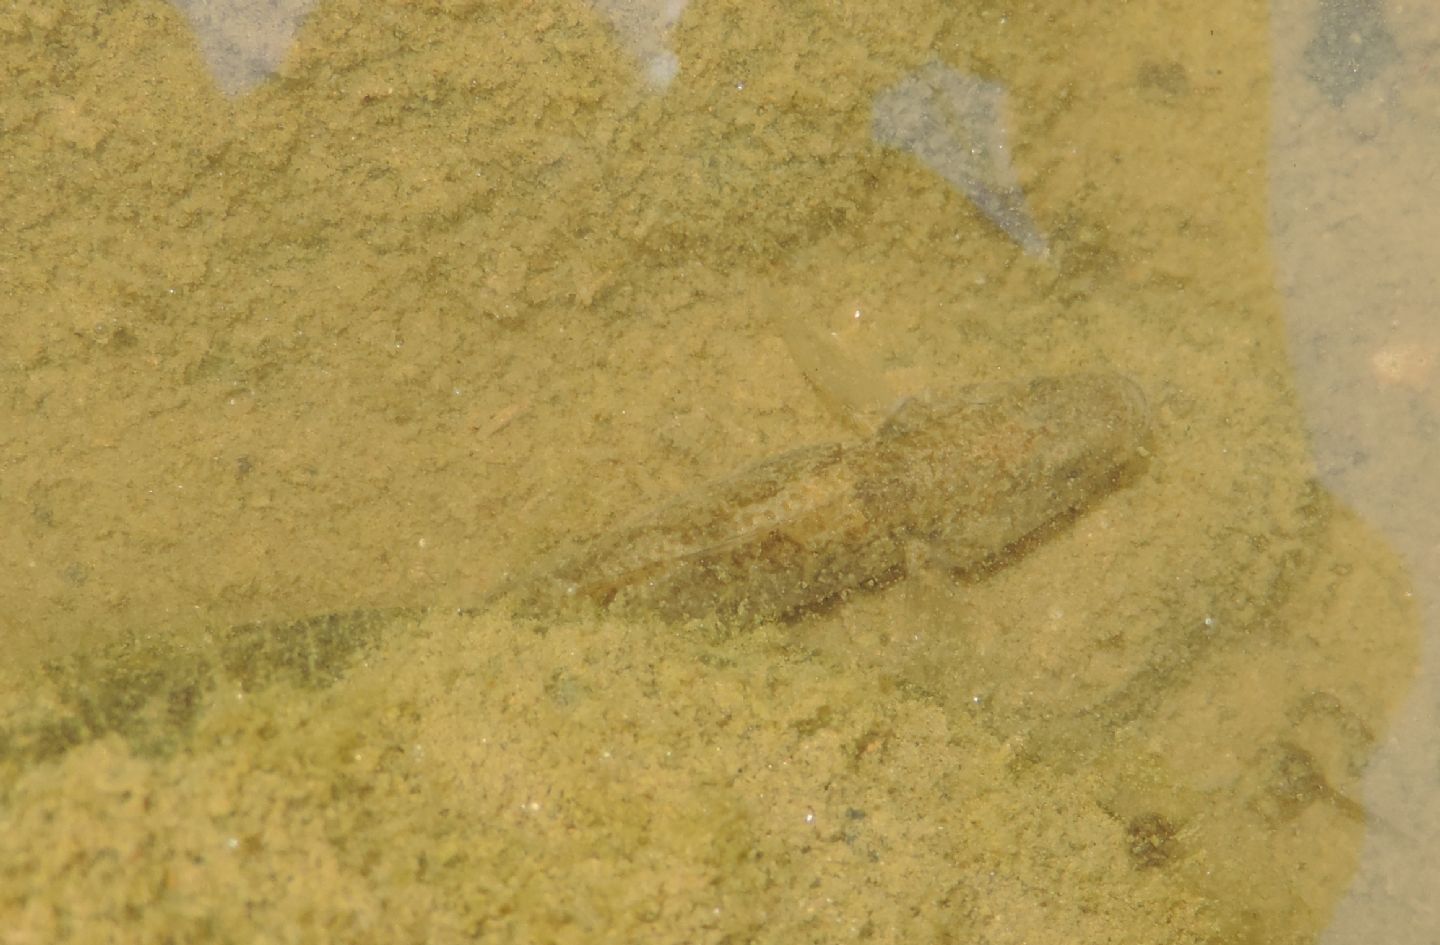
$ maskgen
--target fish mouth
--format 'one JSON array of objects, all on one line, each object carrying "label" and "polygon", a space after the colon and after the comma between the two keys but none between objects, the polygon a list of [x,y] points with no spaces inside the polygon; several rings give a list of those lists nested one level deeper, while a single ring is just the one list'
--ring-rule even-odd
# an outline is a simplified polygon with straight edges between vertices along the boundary
[{"label": "fish mouth", "polygon": [[1145,456],[1142,448],[1150,433],[1150,410],[1143,390],[1134,380],[1116,373],[1089,373],[1036,380],[1030,386],[1030,394],[1049,406],[1041,412],[1045,419],[1041,424],[1052,440],[1051,446],[1035,457],[1038,479],[1047,479],[1055,491],[1074,494],[1076,501],[1086,501],[1093,493],[1107,491],[1130,476],[1121,473],[1135,466]]},{"label": "fish mouth", "polygon": [[1151,424],[1151,414],[1147,398],[1141,386],[1130,378],[1120,375],[1113,375],[1114,382],[1119,388],[1119,393],[1124,402],[1124,412],[1134,426],[1148,434]]}]

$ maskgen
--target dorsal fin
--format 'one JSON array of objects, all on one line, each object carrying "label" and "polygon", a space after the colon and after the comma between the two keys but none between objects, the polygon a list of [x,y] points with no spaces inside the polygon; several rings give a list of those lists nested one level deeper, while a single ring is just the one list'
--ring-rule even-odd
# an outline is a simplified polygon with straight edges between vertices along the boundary
[{"label": "dorsal fin", "polygon": [[826,408],[837,420],[859,435],[870,436],[893,410],[899,398],[881,372],[872,364],[845,351],[833,336],[793,318],[781,320],[779,332],[791,356]]}]

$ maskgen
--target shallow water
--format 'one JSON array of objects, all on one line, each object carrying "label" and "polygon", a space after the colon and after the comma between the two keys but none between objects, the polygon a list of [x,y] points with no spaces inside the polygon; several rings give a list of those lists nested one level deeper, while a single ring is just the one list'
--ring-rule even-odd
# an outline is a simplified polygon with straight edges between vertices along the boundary
[{"label": "shallow water", "polygon": [[[18,6],[7,15],[3,203],[3,476],[6,664],[0,728],[0,925],[36,940],[310,938],[387,941],[1288,941],[1315,941],[1385,830],[1424,824],[1373,810],[1362,778],[1416,672],[1422,620],[1400,554],[1313,451],[1312,377],[1293,367],[1273,270],[1266,157],[1272,142],[1269,10],[1243,1],[1186,14],[1130,8],[1096,20],[1066,5],[1007,13],[950,4],[695,3],[657,36],[611,31],[616,4],[464,5],[441,9],[326,3],[310,12],[273,76],[251,88],[215,83],[186,17],[163,4]],[[990,495],[1002,566],[916,568],[906,579],[740,632],[724,615],[686,622],[613,607],[572,612],[456,611],[680,494],[810,444],[864,441],[838,410],[879,389],[904,397],[1088,371],[1131,377],[1149,403],[1144,463],[1076,503],[1023,477],[1049,525]],[[922,157],[875,139],[875,101],[934,61],[1004,88],[1006,166],[1048,254],[1017,241]],[[822,389],[792,339],[809,335],[868,376]],[[658,84],[641,61],[665,52],[677,71]],[[1392,940],[1426,917],[1418,903],[1391,923]],[[1423,359],[1400,360],[1405,385],[1427,383]],[[1003,493],[1004,475],[954,478]],[[896,479],[929,482],[922,462]]]}]

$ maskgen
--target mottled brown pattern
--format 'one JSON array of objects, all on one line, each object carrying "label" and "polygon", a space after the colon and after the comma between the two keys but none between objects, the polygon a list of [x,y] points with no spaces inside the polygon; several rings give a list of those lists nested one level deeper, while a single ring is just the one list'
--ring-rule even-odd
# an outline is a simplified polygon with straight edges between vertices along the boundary
[{"label": "mottled brown pattern", "polygon": [[785,618],[829,603],[851,591],[899,577],[917,556],[958,571],[982,565],[1051,521],[1082,508],[1117,482],[1119,472],[1135,458],[1150,423],[1143,395],[1133,382],[1114,374],[1087,374],[1008,384],[971,386],[943,398],[906,400],[872,437],[851,444],[831,443],[803,447],[760,462],[637,517],[596,539],[570,561],[519,583],[515,593],[523,609],[544,612],[578,601],[676,620],[709,616],[748,622]]}]

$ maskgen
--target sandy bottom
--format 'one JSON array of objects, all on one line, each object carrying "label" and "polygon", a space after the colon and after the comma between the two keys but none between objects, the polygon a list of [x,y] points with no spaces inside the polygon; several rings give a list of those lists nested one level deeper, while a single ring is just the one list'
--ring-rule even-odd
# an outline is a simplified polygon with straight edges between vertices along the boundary
[{"label": "sandy bottom", "polygon": [[[4,13],[0,257],[13,290],[0,299],[0,450],[5,667],[0,699],[0,942],[100,941],[989,942],[1310,942],[1350,878],[1365,831],[1405,830],[1366,814],[1355,786],[1415,663],[1415,613],[1394,555],[1316,483],[1291,386],[1265,245],[1266,5],[1235,0],[1191,13],[1128,9],[1091,23],[1063,3],[1005,16],[946,3],[691,3],[669,40],[681,70],[662,95],[645,82],[591,9],[561,2],[394,9],[337,1],[314,11],[279,75],[241,99],[214,90],[180,16],[158,0],[106,8],[45,0]],[[457,613],[505,580],[685,488],[800,444],[854,435],[805,376],[824,357],[862,364],[899,394],[1093,369],[1120,372],[1143,389],[1155,423],[1144,464],[1125,485],[978,575],[925,572],[802,621],[739,632],[719,624]],[[1030,257],[920,162],[872,143],[870,101],[936,56],[1006,87],[1014,165],[1051,257]],[[797,321],[829,341],[800,357],[784,339]]]}]

